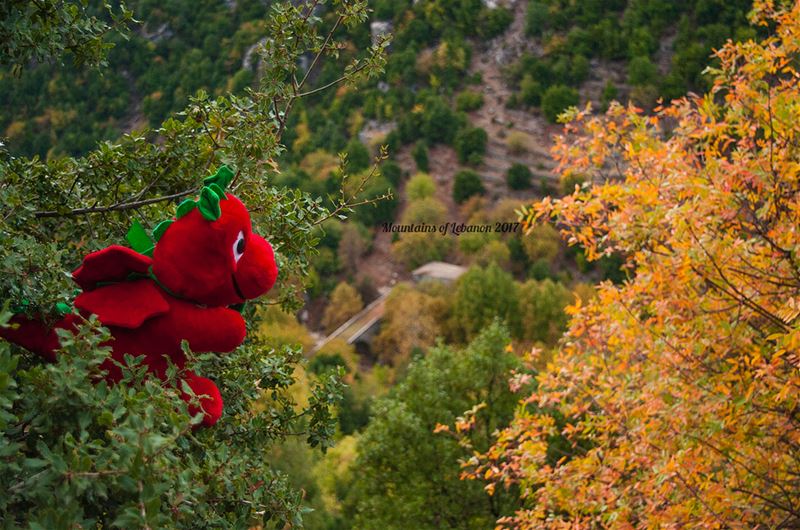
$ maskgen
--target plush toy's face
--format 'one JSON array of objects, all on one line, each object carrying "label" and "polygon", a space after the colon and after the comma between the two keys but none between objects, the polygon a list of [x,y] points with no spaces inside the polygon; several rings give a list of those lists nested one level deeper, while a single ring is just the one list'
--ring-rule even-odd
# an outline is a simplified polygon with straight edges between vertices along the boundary
[{"label": "plush toy's face", "polygon": [[225,306],[238,304],[265,294],[273,285],[277,277],[277,268],[271,246],[266,240],[252,232],[249,213],[239,199],[230,194],[219,202],[220,214],[216,220],[207,220],[196,207],[168,226],[156,245],[153,254],[153,272],[162,285],[174,293],[192,301],[210,306]]}]

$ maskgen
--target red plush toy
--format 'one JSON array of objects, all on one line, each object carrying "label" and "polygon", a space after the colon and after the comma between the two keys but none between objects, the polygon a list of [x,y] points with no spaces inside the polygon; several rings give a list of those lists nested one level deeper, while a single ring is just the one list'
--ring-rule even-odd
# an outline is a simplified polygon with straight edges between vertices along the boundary
[{"label": "red plush toy", "polygon": [[[245,323],[240,313],[232,307],[263,295],[274,285],[278,272],[271,246],[266,240],[252,232],[249,213],[239,199],[223,191],[234,175],[223,165],[214,176],[206,178],[198,200],[186,200],[178,207],[176,219],[162,222],[154,230],[155,246],[137,222],[127,237],[139,252],[117,245],[89,254],[71,276],[83,291],[73,302],[82,315],[96,314],[102,324],[110,329],[113,339],[109,342],[114,360],[122,362],[125,354],[144,356],[149,372],[164,380],[169,361],[183,369],[187,360],[180,344],[185,339],[193,352],[230,352],[239,346],[245,338]],[[0,329],[0,335],[52,361],[59,346],[56,332],[37,321],[16,316],[16,329]],[[221,416],[223,404],[219,390],[213,382],[186,370],[184,379],[196,395],[205,395],[200,400],[206,427],[215,424]],[[107,379],[116,383],[121,377],[121,370],[108,359],[101,367],[108,371]],[[54,328],[73,329],[80,316],[69,314],[56,324]]]}]

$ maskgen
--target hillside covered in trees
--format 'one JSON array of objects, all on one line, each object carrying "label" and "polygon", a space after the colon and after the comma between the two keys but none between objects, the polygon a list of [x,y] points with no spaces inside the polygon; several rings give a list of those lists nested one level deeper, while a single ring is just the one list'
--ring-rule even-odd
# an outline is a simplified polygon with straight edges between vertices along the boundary
[{"label": "hillside covered in trees", "polygon": [[800,524],[797,410],[797,308],[795,135],[800,11],[790,3],[710,0],[414,0],[265,2],[257,0],[135,0],[123,5],[43,0],[0,6],[0,195],[8,211],[0,223],[0,325],[11,326],[21,314],[51,323],[70,311],[75,292],[68,276],[86,253],[125,241],[133,223],[152,233],[224,163],[234,169],[230,190],[250,208],[254,229],[271,243],[280,272],[273,291],[242,309],[248,329],[244,344],[228,355],[187,352],[190,365],[217,382],[226,410],[213,428],[193,428],[181,389],[182,365],[159,381],[145,377],[132,357],[120,384],[97,383],[108,345],[102,319],[89,319],[63,341],[56,364],[0,340],[0,515],[14,527],[240,527],[337,529],[620,528],[793,528]]}]

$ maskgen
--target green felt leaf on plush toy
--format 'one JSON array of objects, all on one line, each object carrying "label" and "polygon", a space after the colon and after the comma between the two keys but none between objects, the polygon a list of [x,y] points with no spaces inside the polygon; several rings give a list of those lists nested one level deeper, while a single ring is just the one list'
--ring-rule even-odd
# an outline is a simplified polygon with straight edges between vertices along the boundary
[{"label": "green felt leaf on plush toy", "polygon": [[220,199],[221,200],[227,199],[227,196],[223,190],[218,184],[214,183],[211,184],[206,187],[208,187],[214,191]]},{"label": "green felt leaf on plush toy", "polygon": [[188,213],[197,206],[197,202],[192,199],[186,199],[178,205],[176,212],[176,218],[179,219]]},{"label": "green felt leaf on plush toy", "polygon": [[144,228],[138,220],[134,220],[126,235],[126,239],[130,245],[132,249],[139,253],[152,257],[154,243]]},{"label": "green felt leaf on plush toy", "polygon": [[225,165],[220,166],[215,174],[205,178],[203,182],[206,186],[210,186],[215,183],[221,190],[225,190],[232,180],[235,174],[232,170]]},{"label": "green felt leaf on plush toy", "polygon": [[220,197],[213,189],[207,186],[204,186],[201,191],[198,203],[198,208],[205,219],[209,221],[215,221],[221,216]]},{"label": "green felt leaf on plush toy", "polygon": [[153,237],[156,242],[160,240],[166,230],[174,221],[172,220],[164,220],[159,223],[154,229],[152,233],[153,233]]}]

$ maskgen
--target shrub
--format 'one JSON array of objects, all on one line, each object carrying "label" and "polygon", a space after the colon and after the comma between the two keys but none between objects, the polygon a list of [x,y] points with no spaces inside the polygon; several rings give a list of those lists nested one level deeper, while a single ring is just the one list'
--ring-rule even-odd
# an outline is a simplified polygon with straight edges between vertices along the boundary
[{"label": "shrub", "polygon": [[579,94],[575,89],[561,85],[554,85],[547,89],[542,97],[541,107],[546,119],[552,123],[556,122],[559,115],[566,109],[571,106],[576,106],[579,102]]},{"label": "shrub", "polygon": [[370,155],[368,149],[357,138],[353,138],[347,145],[346,150],[348,163],[347,170],[350,173],[356,173],[367,169],[370,165]]},{"label": "shrub", "polygon": [[477,128],[469,128],[460,130],[455,137],[455,149],[458,155],[459,161],[464,164],[479,165],[485,155],[488,136],[484,129],[476,127]]},{"label": "shrub", "polygon": [[532,106],[539,106],[541,103],[542,94],[544,89],[539,81],[537,81],[531,74],[525,74],[520,84],[520,88],[519,97],[525,105]]},{"label": "shrub", "polygon": [[381,165],[380,170],[381,174],[386,178],[393,188],[395,188],[399,185],[402,175],[402,168],[395,162],[390,160],[385,162]]},{"label": "shrub", "polygon": [[525,25],[525,32],[528,37],[536,37],[541,35],[547,24],[549,15],[546,3],[537,0],[533,0],[528,3],[526,12]]},{"label": "shrub", "polygon": [[603,110],[607,109],[610,103],[618,97],[618,89],[611,80],[608,80],[605,85],[602,92],[601,97],[601,106]]},{"label": "shrub", "polygon": [[406,186],[406,196],[411,201],[428,198],[433,196],[436,190],[436,185],[432,178],[427,173],[418,173],[409,180]]},{"label": "shrub", "polygon": [[530,135],[521,131],[513,131],[506,137],[506,145],[509,152],[514,155],[521,155],[528,152],[533,141]]},{"label": "shrub", "polygon": [[529,168],[523,164],[515,163],[509,169],[506,177],[508,186],[513,190],[522,190],[530,187],[532,174]]},{"label": "shrub", "polygon": [[447,212],[445,206],[439,201],[432,197],[414,200],[410,203],[403,213],[401,221],[405,224],[419,224],[424,223],[437,224],[443,222]]},{"label": "shrub", "polygon": [[483,106],[484,102],[483,94],[470,90],[465,90],[456,96],[456,109],[459,111],[468,112],[479,109]]},{"label": "shrub", "polygon": [[452,143],[456,133],[460,127],[462,122],[459,117],[441,97],[437,96],[433,96],[426,99],[423,104],[424,110],[420,129],[425,140],[431,145],[438,143],[443,143],[448,144]]},{"label": "shrub", "polygon": [[488,9],[483,11],[483,20],[479,26],[478,31],[481,36],[487,39],[493,38],[503,33],[512,22],[514,17],[512,12],[506,8],[501,6],[493,9]]},{"label": "shrub", "polygon": [[418,171],[425,172],[429,171],[428,144],[423,140],[418,140],[415,144],[411,152],[413,158],[417,167]]},{"label": "shrub", "polygon": [[628,65],[628,83],[635,87],[655,84],[658,79],[658,69],[647,56],[640,56],[632,59]]},{"label": "shrub", "polygon": [[461,170],[454,175],[453,198],[457,204],[461,204],[469,198],[475,195],[483,194],[485,190],[480,177],[475,171],[469,170]]},{"label": "shrub", "polygon": [[392,246],[392,254],[409,270],[413,269],[431,261],[441,261],[446,257],[451,247],[453,242],[452,238],[439,236],[438,234],[424,233],[401,233],[397,241]]}]

